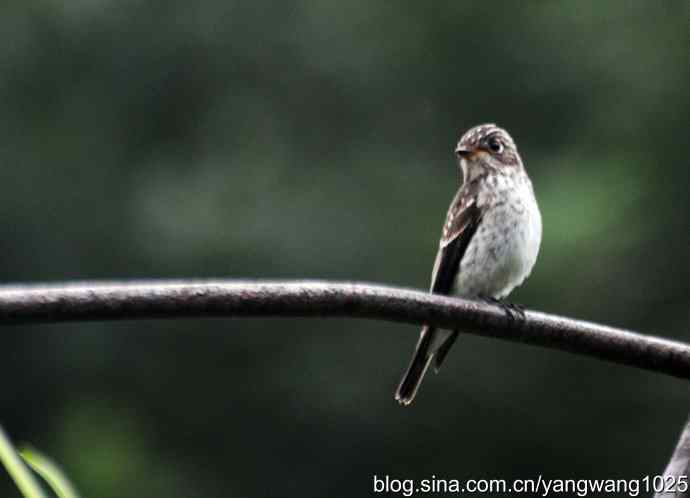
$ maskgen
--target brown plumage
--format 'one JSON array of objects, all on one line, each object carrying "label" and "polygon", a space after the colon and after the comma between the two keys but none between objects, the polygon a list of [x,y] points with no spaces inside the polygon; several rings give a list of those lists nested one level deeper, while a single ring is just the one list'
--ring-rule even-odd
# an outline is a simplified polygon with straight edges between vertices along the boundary
[{"label": "brown plumage", "polygon": [[[536,259],[541,238],[541,219],[530,181],[525,171],[513,140],[507,132],[493,124],[475,126],[462,136],[455,149],[464,180],[448,210],[432,274],[430,291],[435,294],[456,295],[472,298],[480,297],[503,298],[528,276]],[[436,370],[440,368],[448,352],[458,337],[459,332],[442,330],[427,325],[423,327],[411,361],[394,396],[403,406],[411,403],[430,364],[434,362]]]}]

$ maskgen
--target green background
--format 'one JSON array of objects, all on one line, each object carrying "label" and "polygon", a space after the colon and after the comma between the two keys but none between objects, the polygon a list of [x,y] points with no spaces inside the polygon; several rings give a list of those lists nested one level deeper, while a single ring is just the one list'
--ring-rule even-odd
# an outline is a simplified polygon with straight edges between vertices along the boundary
[{"label": "green background", "polygon": [[[426,289],[445,211],[458,185],[453,146],[465,129],[482,122],[497,122],[513,134],[532,178],[543,215],[544,234],[540,257],[531,278],[511,298],[527,307],[690,341],[689,157],[688,2],[678,1],[433,2],[305,1],[300,2],[51,0],[5,0],[0,7],[0,275],[8,283],[92,279],[169,278],[316,278],[361,280]],[[594,359],[473,336],[462,336],[439,376],[430,375],[411,409],[399,408],[391,396],[416,341],[418,327],[362,320],[210,319],[5,327],[0,355],[2,424],[17,441],[29,441],[59,461],[85,497],[358,496],[372,494],[373,475],[401,478],[636,478],[663,471],[689,409],[687,382]],[[18,496],[7,476],[0,484],[3,496]]]}]

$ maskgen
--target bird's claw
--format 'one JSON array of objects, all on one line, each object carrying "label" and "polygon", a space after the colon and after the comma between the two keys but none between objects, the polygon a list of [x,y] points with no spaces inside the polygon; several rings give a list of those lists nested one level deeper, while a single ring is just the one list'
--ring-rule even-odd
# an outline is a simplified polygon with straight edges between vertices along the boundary
[{"label": "bird's claw", "polygon": [[518,304],[512,303],[504,303],[502,307],[510,319],[514,321],[519,321],[517,320],[524,321],[526,318],[525,311],[524,307]]},{"label": "bird's claw", "polygon": [[495,298],[488,296],[480,296],[481,299],[491,304],[497,305],[503,310],[510,321],[523,321],[526,319],[525,312],[525,308],[519,304],[506,302],[500,299]]}]

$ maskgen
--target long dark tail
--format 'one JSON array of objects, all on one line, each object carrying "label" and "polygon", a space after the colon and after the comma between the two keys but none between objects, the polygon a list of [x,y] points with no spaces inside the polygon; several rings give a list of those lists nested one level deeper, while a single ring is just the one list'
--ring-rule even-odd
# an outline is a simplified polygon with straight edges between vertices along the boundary
[{"label": "long dark tail", "polygon": [[432,337],[435,330],[424,325],[419,340],[411,361],[400,383],[395,395],[395,399],[401,404],[405,406],[411,404],[414,398],[433,357],[430,347],[432,343]]}]

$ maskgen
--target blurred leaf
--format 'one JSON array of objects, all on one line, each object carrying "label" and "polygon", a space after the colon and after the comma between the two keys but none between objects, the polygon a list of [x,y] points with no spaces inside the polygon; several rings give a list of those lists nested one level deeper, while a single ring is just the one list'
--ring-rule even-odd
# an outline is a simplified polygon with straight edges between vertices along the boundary
[{"label": "blurred leaf", "polygon": [[0,428],[0,459],[10,475],[17,485],[25,498],[46,498],[46,496],[35,478],[31,472],[22,461],[19,455],[1,426]]},{"label": "blurred leaf", "polygon": [[46,481],[59,498],[79,498],[78,494],[66,476],[56,464],[49,458],[34,448],[25,447],[20,450],[21,457],[31,466],[31,468]]}]

